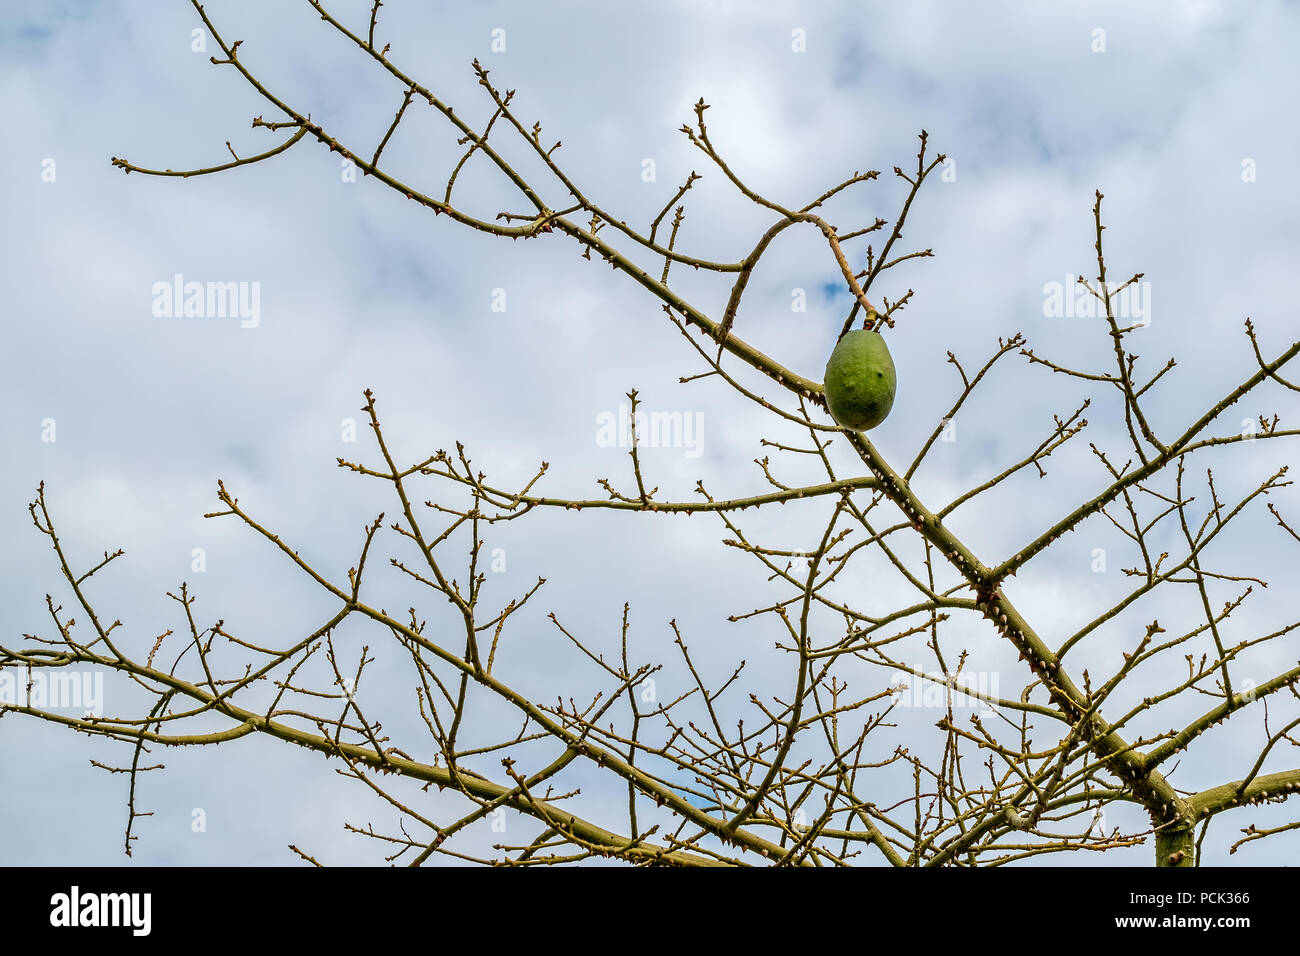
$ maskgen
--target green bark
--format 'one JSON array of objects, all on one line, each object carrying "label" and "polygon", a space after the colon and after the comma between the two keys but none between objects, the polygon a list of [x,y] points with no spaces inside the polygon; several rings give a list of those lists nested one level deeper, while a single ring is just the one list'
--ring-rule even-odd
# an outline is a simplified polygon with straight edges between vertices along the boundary
[{"label": "green bark", "polygon": [[1162,828],[1156,832],[1156,866],[1161,867],[1195,867],[1195,832],[1191,824],[1181,822]]}]

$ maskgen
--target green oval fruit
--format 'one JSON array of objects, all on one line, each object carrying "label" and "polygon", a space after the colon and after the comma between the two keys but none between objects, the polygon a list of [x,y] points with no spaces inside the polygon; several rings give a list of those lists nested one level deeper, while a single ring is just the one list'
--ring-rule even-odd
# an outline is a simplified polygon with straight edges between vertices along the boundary
[{"label": "green oval fruit", "polygon": [[893,405],[896,389],[896,372],[890,353],[881,335],[876,331],[854,330],[842,337],[834,349],[826,365],[824,391],[830,413],[837,423],[847,428],[862,431],[874,428],[886,419]]}]

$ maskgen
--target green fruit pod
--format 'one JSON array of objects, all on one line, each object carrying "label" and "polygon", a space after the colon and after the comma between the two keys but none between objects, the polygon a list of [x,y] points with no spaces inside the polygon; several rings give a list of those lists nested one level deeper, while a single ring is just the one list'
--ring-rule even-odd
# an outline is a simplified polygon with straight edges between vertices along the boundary
[{"label": "green fruit pod", "polygon": [[886,419],[893,405],[896,389],[896,369],[883,337],[876,331],[854,330],[843,336],[834,348],[826,366],[824,391],[830,413],[836,422],[846,428],[863,431],[876,427]]}]

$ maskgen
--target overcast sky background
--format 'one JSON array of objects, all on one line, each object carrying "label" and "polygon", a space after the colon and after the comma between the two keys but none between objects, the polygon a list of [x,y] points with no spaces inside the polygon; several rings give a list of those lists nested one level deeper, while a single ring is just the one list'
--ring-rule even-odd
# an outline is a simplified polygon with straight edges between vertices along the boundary
[{"label": "overcast sky background", "polygon": [[[124,176],[108,159],[183,170],[259,152],[282,140],[248,121],[279,118],[235,72],[190,49],[197,16],[188,4],[57,2],[0,13],[2,267],[9,307],[2,364],[4,466],[0,476],[0,637],[50,633],[44,593],[72,607],[47,544],[25,511],[41,479],[68,553],[84,567],[118,546],[128,554],[90,588],[104,619],[122,618],[124,644],[143,655],[159,632],[183,623],[165,593],[189,581],[199,617],[261,645],[313,630],[335,610],[264,543],[230,520],[211,521],[217,478],[323,571],[339,576],[354,562],[363,524],[394,504],[381,486],[338,470],[337,455],[376,462],[365,428],[354,445],[339,436],[372,387],[393,452],[406,463],[459,441],[499,487],[517,487],[546,459],[548,495],[597,497],[596,477],[630,484],[626,450],[598,446],[595,421],[637,387],[647,409],[702,414],[701,450],[647,449],[647,482],[687,501],[698,478],[719,498],[763,492],[760,439],[799,440],[711,380],[681,385],[701,364],[649,295],[557,234],[519,243],[482,236],[423,210],[373,181],[344,182],[338,157],[307,141],[265,164],[189,180]],[[1093,272],[1092,191],[1102,189],[1111,277],[1146,273],[1153,318],[1140,341],[1147,376],[1175,355],[1179,365],[1146,405],[1156,432],[1171,438],[1255,368],[1241,323],[1252,316],[1268,356],[1296,338],[1294,267],[1300,248],[1294,98],[1300,11],[1296,3],[1004,4],[682,3],[388,3],[377,36],[400,66],[478,125],[491,110],[468,65],[478,56],[527,122],[538,119],[571,178],[618,217],[645,226],[693,168],[706,176],[691,192],[678,248],[709,259],[739,260],[772,221],[737,195],[677,131],[703,96],[713,140],[747,184],[781,202],[800,206],[859,169],[883,172],[827,209],[842,231],[894,214],[906,189],[889,170],[913,167],[919,129],[955,161],[956,180],[926,184],[901,245],[936,251],[883,278],[876,295],[916,294],[889,339],[901,381],[894,413],[870,438],[902,469],[957,394],[949,348],[971,369],[1018,330],[1045,356],[1109,372],[1112,346],[1099,322],[1043,316],[1043,284]],[[487,585],[500,604],[545,574],[549,584],[516,624],[512,680],[549,701],[597,687],[544,616],[550,611],[606,654],[616,654],[620,608],[629,600],[638,659],[671,661],[671,617],[718,682],[744,657],[753,689],[780,694],[792,678],[769,625],[725,622],[776,597],[757,561],[718,542],[730,534],[715,518],[538,513],[499,531],[509,568]],[[246,739],[221,747],[161,754],[167,770],[144,778],[137,863],[290,864],[292,842],[330,863],[379,863],[380,848],[341,829],[393,816],[311,754],[269,740]],[[1123,454],[1122,408],[1107,395],[1010,357],[913,482],[932,509],[1024,456],[1090,394],[1089,432],[1050,460],[1048,479],[1026,475],[956,513],[948,524],[991,566],[1105,484],[1087,441]],[[5,863],[121,863],[126,781],[88,764],[126,760],[126,751],[13,715],[0,722],[0,816],[9,821],[0,848]],[[402,89],[302,4],[210,1],[207,12],[267,87],[367,156],[390,124]],[[790,229],[751,280],[736,333],[817,382],[850,300],[823,241]],[[1117,570],[1135,561],[1112,528],[1096,518],[1032,563],[1007,592],[1053,646],[1132,584]],[[1297,548],[1258,506],[1211,554],[1214,569],[1270,579],[1232,621],[1233,641],[1287,624]],[[153,285],[180,273],[188,279],[260,283],[260,324],[153,316]],[[460,151],[446,122],[417,103],[383,155],[393,172],[437,195]],[[1258,751],[1263,727],[1253,712],[1202,738],[1172,780],[1196,789],[1241,777]],[[1077,651],[1074,666],[1110,672],[1150,620],[1196,627],[1199,606],[1187,590],[1148,603]],[[1205,863],[1286,863],[1300,845],[1293,833],[1226,855],[1239,826],[1285,823],[1295,811],[1269,807],[1221,815],[1206,843]],[[1234,501],[1294,456],[1281,440],[1198,460],[1189,476],[1214,463],[1221,498]],[[768,547],[815,548],[831,502],[744,518]],[[477,158],[457,185],[460,204],[484,218],[525,208]],[[983,663],[1018,692],[1021,670],[977,624],[955,628]],[[1294,407],[1276,387],[1226,413],[1214,431],[1235,434],[1241,419]],[[727,283],[677,270],[683,295],[720,317]],[[1258,682],[1297,661],[1295,637],[1241,664]],[[879,741],[881,758],[902,742],[935,752],[932,712]],[[877,611],[913,597],[865,575],[855,600]],[[1145,731],[1180,726],[1210,705],[1201,697],[1167,709]],[[1150,863],[1150,847],[1066,859],[1070,864]],[[1179,658],[1142,672],[1137,694],[1170,684],[1184,664]],[[580,773],[593,814],[626,799]],[[338,16],[363,31],[370,3],[336,3]],[[779,462],[783,481],[819,480],[804,462]],[[418,731],[408,705],[393,712],[388,730]],[[1288,488],[1269,499],[1300,519],[1300,497]],[[1090,572],[1095,547],[1112,548],[1106,575]],[[887,674],[863,669],[861,692],[885,686]],[[790,311],[794,288],[808,290],[807,313]],[[191,572],[192,549],[206,550],[207,572]],[[349,649],[385,638],[358,628]],[[452,813],[451,798],[426,794],[426,805]],[[191,832],[193,809],[207,812],[207,832]],[[497,147],[523,159],[524,145],[502,137]],[[508,835],[525,841],[536,827],[520,820]],[[806,30],[807,52],[791,50],[794,29]],[[548,181],[542,193],[558,208],[564,193]],[[492,311],[494,289],[506,289],[506,312]],[[505,29],[506,51],[491,50],[493,29]],[[1265,771],[1296,764],[1281,750]]]}]

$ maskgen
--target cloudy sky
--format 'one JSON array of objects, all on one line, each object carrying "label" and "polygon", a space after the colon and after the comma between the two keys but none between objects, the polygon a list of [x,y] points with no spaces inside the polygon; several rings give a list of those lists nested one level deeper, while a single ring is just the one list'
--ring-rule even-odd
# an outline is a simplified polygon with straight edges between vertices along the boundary
[{"label": "cloudy sky", "polygon": [[[124,176],[110,156],[151,168],[205,168],[283,141],[249,120],[280,118],[233,69],[209,64],[216,47],[188,3],[67,2],[7,7],[0,19],[2,265],[9,305],[2,359],[4,467],[0,471],[0,644],[51,633],[44,595],[72,607],[47,540],[33,528],[26,508],[41,480],[68,555],[82,570],[118,546],[127,552],[89,587],[104,620],[122,619],[123,644],[143,655],[160,632],[184,625],[169,592],[188,582],[198,618],[265,645],[311,632],[334,608],[248,528],[212,518],[217,480],[325,573],[341,576],[355,560],[365,522],[394,505],[381,486],[336,468],[337,456],[376,462],[366,429],[346,440],[371,387],[394,455],[408,463],[458,442],[499,487],[519,487],[546,460],[545,494],[599,497],[598,477],[631,487],[627,451],[600,440],[599,424],[636,388],[649,411],[681,412],[700,429],[689,446],[646,449],[647,482],[684,501],[700,479],[717,498],[764,492],[761,441],[801,438],[713,380],[680,384],[702,364],[647,293],[557,234],[515,243],[466,230],[341,167],[339,156],[308,140],[265,163],[194,179]],[[1147,376],[1175,356],[1179,365],[1147,402],[1156,433],[1173,437],[1256,368],[1241,323],[1251,316],[1267,356],[1296,339],[1294,264],[1300,251],[1297,125],[1290,121],[1300,7],[1282,1],[1232,8],[1207,3],[901,4],[746,2],[401,4],[385,5],[377,34],[398,64],[476,125],[492,111],[469,66],[479,57],[528,123],[538,120],[570,177],[616,216],[643,227],[697,169],[678,248],[707,259],[739,260],[773,220],[739,196],[678,131],[703,96],[713,141],[746,184],[782,203],[800,206],[857,170],[883,171],[826,209],[842,232],[897,212],[922,128],[952,165],[921,190],[899,248],[935,250],[885,275],[875,295],[915,294],[888,339],[900,374],[896,409],[870,437],[887,460],[904,469],[958,392],[949,349],[971,369],[1017,331],[1039,352],[1077,367],[1109,371],[1113,356],[1103,322],[1044,314],[1044,287],[1094,273],[1092,193],[1102,190],[1112,276],[1145,273],[1149,324],[1139,346]],[[517,626],[513,678],[545,700],[596,688],[546,614],[613,655],[626,600],[638,659],[669,661],[674,617],[710,675],[722,680],[745,658],[754,690],[779,694],[791,678],[770,624],[725,621],[776,599],[761,565],[719,541],[731,535],[715,518],[539,513],[498,532],[507,565],[488,584],[500,604],[545,574],[549,582]],[[147,864],[290,863],[292,842],[330,863],[380,863],[378,847],[343,830],[393,816],[306,751],[249,738],[225,746],[160,754],[168,769],[145,778],[135,860]],[[1122,408],[1111,395],[1010,357],[919,472],[913,487],[934,509],[1026,455],[1090,395],[1089,432],[1050,460],[1048,479],[1025,475],[955,513],[949,525],[991,566],[1105,484],[1089,440],[1125,459]],[[17,863],[121,863],[126,781],[89,763],[123,761],[126,751],[12,714],[0,723],[0,817],[41,823],[5,829],[0,860]],[[207,12],[266,87],[368,157],[390,124],[403,90],[302,3],[209,2]],[[790,229],[755,274],[735,326],[740,336],[817,382],[851,300],[823,241]],[[1105,521],[1094,520],[1035,560],[1008,593],[1053,645],[1131,587],[1119,570],[1135,558]],[[1215,570],[1269,579],[1232,622],[1238,640],[1287,624],[1296,548],[1258,503],[1210,557]],[[461,150],[445,121],[418,102],[383,154],[392,172],[438,195]],[[1189,790],[1241,777],[1257,753],[1263,724],[1250,713],[1205,738],[1172,779]],[[1080,664],[1110,669],[1151,620],[1197,626],[1194,590],[1152,600],[1079,653]],[[160,316],[158,298],[180,281],[235,282],[251,297],[245,318]],[[1207,840],[1206,863],[1277,863],[1295,857],[1295,834],[1226,854],[1240,825],[1290,820],[1283,809],[1224,814]],[[1221,497],[1235,501],[1291,458],[1286,441],[1254,443],[1212,460]],[[767,547],[813,549],[829,514],[825,503],[745,519]],[[482,218],[527,207],[476,159],[457,182],[458,203]],[[1243,418],[1290,411],[1295,397],[1273,387],[1226,412],[1215,433],[1235,434]],[[1021,674],[974,623],[956,634],[1017,692]],[[720,318],[728,284],[682,270],[682,294]],[[1242,676],[1263,680],[1300,657],[1293,637],[1242,663]],[[498,142],[557,208],[566,203],[517,139]],[[900,728],[878,747],[934,745],[933,713]],[[909,599],[905,588],[863,580],[858,605],[878,610]],[[1209,705],[1204,697],[1166,711],[1147,731],[1179,726]],[[1147,864],[1149,847],[1069,862]],[[369,2],[337,2],[338,17],[364,30]],[[818,480],[805,462],[780,459],[782,481]],[[1178,658],[1140,678],[1162,688],[1186,665]],[[1300,498],[1285,488],[1269,499],[1300,519]],[[609,794],[590,776],[583,797],[597,812]],[[863,669],[863,694],[885,685],[888,675]],[[388,729],[419,731],[409,707]],[[1095,548],[1110,548],[1109,571],[1094,573]],[[106,709],[131,699],[110,681]],[[383,652],[383,634],[348,637]],[[1266,770],[1295,765],[1284,752]]]}]

